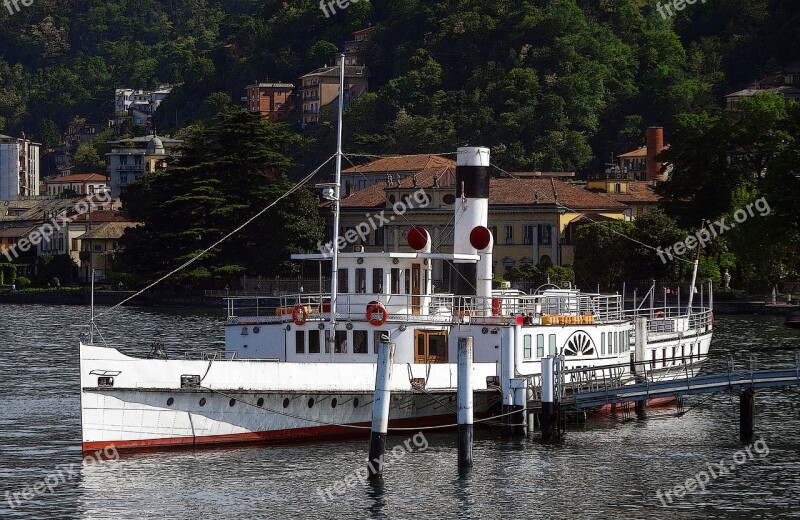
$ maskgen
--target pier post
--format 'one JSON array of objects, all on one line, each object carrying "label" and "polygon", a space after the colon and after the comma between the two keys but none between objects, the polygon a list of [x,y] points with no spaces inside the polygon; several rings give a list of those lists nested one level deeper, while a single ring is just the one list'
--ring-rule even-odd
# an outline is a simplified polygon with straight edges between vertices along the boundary
[{"label": "pier post", "polygon": [[383,479],[382,474],[386,440],[388,429],[391,394],[391,378],[396,346],[394,342],[381,341],[379,345],[373,406],[372,429],[369,453],[368,469],[370,480]]},{"label": "pier post", "polygon": [[515,378],[515,350],[517,345],[521,345],[522,337],[522,327],[517,325],[512,329],[504,329],[501,341],[501,369],[500,373],[502,394],[502,415],[503,413],[501,436],[507,438],[513,436],[512,425],[517,414],[511,414],[515,411],[512,382]]},{"label": "pier post", "polygon": [[635,411],[636,415],[639,420],[643,420],[647,418],[647,401],[645,398],[644,400],[636,401],[635,404]]},{"label": "pier post", "polygon": [[752,441],[754,434],[754,421],[755,399],[755,389],[749,388],[742,391],[740,395],[740,437],[742,442],[749,443]]},{"label": "pier post", "polygon": [[542,399],[541,408],[542,406],[541,417],[542,440],[547,441],[552,440],[554,433],[553,425],[554,413],[554,357],[542,358]]},{"label": "pier post", "polygon": [[514,437],[524,437],[526,432],[525,417],[525,411],[527,404],[527,380],[523,378],[516,378],[512,380],[511,385],[514,394],[513,401],[514,403],[513,408],[517,413],[510,415],[511,423],[511,435]]},{"label": "pier post", "polygon": [[472,382],[474,337],[461,337],[458,341],[458,400],[458,464],[459,470],[471,468],[473,464],[473,422],[474,418],[473,403],[473,386]]}]

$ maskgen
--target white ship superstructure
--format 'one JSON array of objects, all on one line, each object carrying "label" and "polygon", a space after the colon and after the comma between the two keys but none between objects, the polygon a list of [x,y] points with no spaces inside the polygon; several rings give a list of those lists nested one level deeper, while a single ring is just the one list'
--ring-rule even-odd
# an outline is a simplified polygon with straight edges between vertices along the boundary
[{"label": "white ship superstructure", "polygon": [[[266,306],[258,298],[228,298],[224,353],[200,354],[194,359],[147,359],[128,356],[112,348],[81,343],[81,389],[83,448],[90,451],[109,446],[134,449],[315,439],[368,434],[374,393],[378,343],[387,339],[396,344],[393,368],[390,427],[421,427],[456,423],[457,340],[468,335],[474,338],[473,388],[476,414],[484,417],[520,407],[533,395],[544,357],[562,355],[565,369],[584,368],[583,376],[592,378],[594,367],[618,365],[614,374],[620,381],[633,380],[631,361],[647,362],[652,373],[668,377],[706,359],[712,335],[712,313],[706,308],[625,310],[621,296],[583,293],[573,289],[546,288],[537,294],[491,290],[493,237],[487,228],[489,149],[461,148],[458,157],[454,253],[433,253],[428,232],[416,226],[408,233],[411,252],[366,253],[352,252],[337,254],[337,291],[333,294],[299,294],[282,296],[277,304]],[[438,258],[453,264],[456,281],[454,294],[433,293],[431,263]],[[297,255],[296,260],[329,261],[329,255]]]}]

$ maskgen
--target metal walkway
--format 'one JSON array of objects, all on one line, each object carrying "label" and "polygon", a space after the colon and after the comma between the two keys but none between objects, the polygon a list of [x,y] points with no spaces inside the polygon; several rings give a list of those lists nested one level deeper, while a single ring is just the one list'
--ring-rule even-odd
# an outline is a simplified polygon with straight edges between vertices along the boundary
[{"label": "metal walkway", "polygon": [[[759,371],[751,370],[734,370],[732,361],[729,361],[727,373],[703,375],[663,381],[652,381],[623,385],[602,385],[606,388],[577,391],[571,394],[563,395],[560,403],[564,408],[583,409],[617,403],[636,402],[653,399],[691,395],[720,393],[739,390],[796,386],[800,386],[800,352],[797,351],[795,367]],[[753,367],[756,363],[751,359]]]}]

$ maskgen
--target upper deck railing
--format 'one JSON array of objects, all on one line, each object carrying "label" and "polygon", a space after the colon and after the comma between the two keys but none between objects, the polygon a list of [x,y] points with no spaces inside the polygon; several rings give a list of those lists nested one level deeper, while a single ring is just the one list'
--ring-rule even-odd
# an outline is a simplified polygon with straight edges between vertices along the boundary
[{"label": "upper deck railing", "polygon": [[[339,294],[337,302],[337,319],[349,321],[367,321],[367,306],[374,302],[379,302],[387,309],[388,321],[451,323],[468,321],[515,322],[518,317],[525,317],[525,324],[589,324],[618,322],[626,319],[620,296],[567,292],[563,293],[530,295],[520,294],[502,295],[485,298],[447,294],[420,295],[400,294],[374,294],[352,293]],[[302,308],[305,321],[328,321],[330,317],[330,295],[319,293],[302,293],[277,297],[232,297],[226,298],[229,323],[236,323],[243,318],[252,323],[278,323],[291,322],[297,308]]]}]

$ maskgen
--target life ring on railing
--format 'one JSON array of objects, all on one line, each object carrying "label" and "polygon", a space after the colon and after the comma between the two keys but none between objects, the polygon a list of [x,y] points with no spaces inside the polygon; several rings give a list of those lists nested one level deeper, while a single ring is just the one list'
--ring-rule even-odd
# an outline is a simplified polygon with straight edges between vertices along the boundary
[{"label": "life ring on railing", "polygon": [[661,311],[659,311],[654,314],[654,318],[656,319],[660,319],[665,317],[665,313]]},{"label": "life ring on railing", "polygon": [[376,327],[382,326],[388,320],[388,310],[379,302],[370,302],[367,307],[366,312],[366,318],[370,324]]},{"label": "life ring on railing", "polygon": [[294,323],[298,326],[304,325],[307,319],[307,312],[305,307],[301,305],[297,305],[293,307],[292,315],[292,319]]}]

